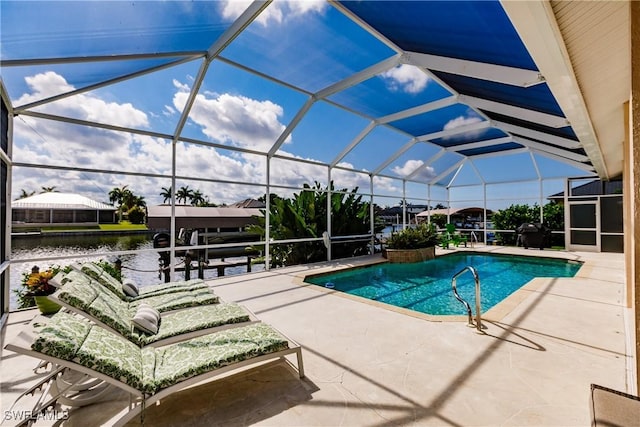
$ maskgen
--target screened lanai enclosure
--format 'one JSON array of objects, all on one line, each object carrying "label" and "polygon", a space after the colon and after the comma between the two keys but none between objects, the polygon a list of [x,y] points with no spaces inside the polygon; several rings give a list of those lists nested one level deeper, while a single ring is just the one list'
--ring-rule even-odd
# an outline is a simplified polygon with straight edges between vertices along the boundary
[{"label": "screened lanai enclosure", "polygon": [[[458,208],[474,206],[495,211],[515,204],[546,205],[553,194],[570,193],[569,178],[607,181],[622,177],[625,105],[630,91],[629,47],[618,40],[629,40],[629,6],[628,2],[372,1],[23,2],[1,2],[2,139],[2,244],[3,310],[7,307],[9,266],[34,262],[38,259],[11,260],[10,204],[22,193],[49,187],[107,202],[110,189],[126,187],[144,197],[147,205],[182,204],[171,189],[192,188],[217,205],[262,198],[266,203],[266,237],[253,243],[262,246],[266,258],[278,244],[326,240],[327,259],[332,259],[332,249],[346,240],[374,241],[374,206],[419,205]],[[288,197],[305,191],[305,185],[336,193],[355,193],[371,205],[368,233],[342,236],[332,226],[332,204],[327,202],[327,230],[279,241],[269,235],[270,194]],[[620,243],[623,230],[607,229]],[[176,242],[171,239],[172,266],[175,261]],[[172,218],[170,233],[175,237],[178,231]],[[161,196],[169,188],[170,198]]]}]

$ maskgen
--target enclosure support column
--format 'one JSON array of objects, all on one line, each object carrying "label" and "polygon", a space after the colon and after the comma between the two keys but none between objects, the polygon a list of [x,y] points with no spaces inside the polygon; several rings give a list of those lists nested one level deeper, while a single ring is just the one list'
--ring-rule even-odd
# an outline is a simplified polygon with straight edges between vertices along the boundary
[{"label": "enclosure support column", "polygon": [[270,270],[270,256],[271,258],[270,251],[271,251],[270,244],[270,211],[271,207],[270,196],[270,180],[271,160],[272,156],[266,156],[266,189],[265,212],[265,245],[264,254],[265,266],[265,270]]},{"label": "enclosure support column", "polygon": [[633,314],[635,338],[635,367],[636,393],[640,388],[640,324],[640,251],[638,247],[640,243],[640,2],[631,2],[630,3],[631,63],[631,84],[630,105],[626,110],[629,115],[626,121],[627,134],[625,140],[624,180],[625,184],[624,194],[625,212],[625,230],[629,230],[625,235],[625,258],[627,286],[627,306],[631,308]]},{"label": "enclosure support column", "polygon": [[331,243],[332,229],[332,205],[331,201],[332,195],[332,179],[331,172],[332,170],[330,166],[327,171],[327,180],[328,184],[327,189],[327,206],[326,204],[327,216],[326,220],[327,226],[327,230],[325,230],[328,234],[327,256],[327,260],[330,261],[332,260],[332,247]]},{"label": "enclosure support column", "polygon": [[407,211],[406,190],[406,180],[401,181],[403,185],[402,194],[402,201],[403,209],[402,214],[403,218],[403,224],[402,229],[408,228],[407,227]]}]

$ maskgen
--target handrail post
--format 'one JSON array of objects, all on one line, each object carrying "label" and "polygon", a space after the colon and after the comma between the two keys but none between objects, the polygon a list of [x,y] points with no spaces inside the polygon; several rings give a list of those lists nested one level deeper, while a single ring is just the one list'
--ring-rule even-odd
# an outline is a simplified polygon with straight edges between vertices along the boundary
[{"label": "handrail post", "polygon": [[457,291],[456,282],[458,276],[462,275],[465,271],[470,271],[474,277],[475,287],[476,311],[476,317],[475,326],[478,332],[482,334],[481,311],[481,302],[480,281],[477,272],[473,266],[467,266],[461,270],[452,277],[452,287],[454,295],[460,302],[464,304],[467,310],[469,326],[473,326],[472,316],[470,307],[468,303],[463,299],[459,295]]}]

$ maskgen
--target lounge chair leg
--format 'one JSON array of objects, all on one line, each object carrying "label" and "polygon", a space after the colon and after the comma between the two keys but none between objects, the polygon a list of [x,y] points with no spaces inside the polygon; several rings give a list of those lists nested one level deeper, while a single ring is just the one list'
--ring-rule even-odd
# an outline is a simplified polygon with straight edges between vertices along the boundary
[{"label": "lounge chair leg", "polygon": [[298,368],[299,378],[305,378],[303,361],[302,355],[302,351],[301,347],[298,347],[296,353]]}]

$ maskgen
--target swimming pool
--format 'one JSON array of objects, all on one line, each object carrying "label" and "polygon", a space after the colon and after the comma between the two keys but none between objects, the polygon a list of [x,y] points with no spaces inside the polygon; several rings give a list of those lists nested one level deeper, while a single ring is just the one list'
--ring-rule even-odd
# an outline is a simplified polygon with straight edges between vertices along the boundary
[{"label": "swimming pool", "polygon": [[[385,263],[329,274],[305,277],[306,282],[326,287],[346,293],[431,315],[463,315],[467,313],[464,307],[453,295],[451,287],[451,277],[465,267],[472,266],[477,270],[481,283],[481,300],[483,313],[503,300],[535,277],[574,277],[582,264],[559,259],[477,253],[460,252],[441,256],[429,261],[407,264]],[[457,280],[457,292],[473,307],[475,303],[475,289],[472,275],[467,273],[460,276]]]}]

